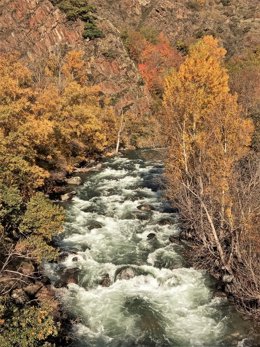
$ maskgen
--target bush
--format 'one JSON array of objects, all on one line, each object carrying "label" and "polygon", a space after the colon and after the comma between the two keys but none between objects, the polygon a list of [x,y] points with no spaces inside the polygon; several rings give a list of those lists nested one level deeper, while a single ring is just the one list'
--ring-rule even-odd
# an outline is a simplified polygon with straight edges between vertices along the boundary
[{"label": "bush", "polygon": [[20,310],[16,307],[7,314],[12,315],[6,320],[5,329],[1,331],[0,342],[2,347],[11,347],[15,346],[24,347],[33,347],[37,346],[42,345],[43,341],[51,337],[57,336],[58,332],[58,328],[53,319],[52,314],[52,308],[47,305],[43,305],[39,307],[27,307]]},{"label": "bush", "polygon": [[83,36],[83,38],[92,40],[98,38],[102,38],[103,36],[103,35],[102,31],[98,28],[94,22],[87,22],[84,27]]}]

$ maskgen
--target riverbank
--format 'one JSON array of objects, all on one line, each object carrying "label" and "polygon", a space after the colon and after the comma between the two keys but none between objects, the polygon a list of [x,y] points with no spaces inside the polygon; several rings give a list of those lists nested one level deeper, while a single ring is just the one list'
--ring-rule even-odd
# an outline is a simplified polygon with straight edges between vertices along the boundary
[{"label": "riverbank", "polygon": [[[204,273],[184,266],[183,245],[176,241],[176,212],[166,206],[162,199],[162,185],[157,181],[162,174],[162,164],[151,159],[144,161],[130,154],[130,157],[116,158],[105,162],[102,171],[90,175],[72,202],[67,205],[68,219],[64,236],[60,244],[65,253],[63,258],[57,265],[53,264],[47,270],[54,286],[63,287],[57,290],[61,295],[63,305],[74,317],[75,346],[95,345],[97,336],[109,346],[115,339],[114,334],[125,341],[127,346],[136,343],[124,335],[127,329],[133,329],[139,344],[153,346],[155,342],[161,345],[169,342],[162,340],[161,329],[170,341],[175,340],[176,326],[184,332],[179,338],[186,340],[186,346],[201,345],[212,338],[210,346],[220,346],[224,345],[234,346],[248,336],[243,333],[247,323],[238,320],[237,315],[224,297],[214,295],[215,287]],[[145,338],[140,335],[136,323],[142,324]],[[209,323],[211,334],[201,332]],[[189,331],[193,331],[196,343],[192,342]],[[178,324],[182,321],[191,323],[182,327]],[[228,324],[222,325],[222,319],[229,320]],[[229,326],[225,336],[221,333]],[[64,279],[68,282],[64,288]],[[217,334],[212,336],[212,329]]]},{"label": "riverbank", "polygon": [[[75,194],[87,173],[99,171],[102,166],[101,162],[105,157],[100,155],[77,165],[69,172],[51,172],[45,186],[35,195],[40,198],[32,207],[33,218],[31,227],[32,231],[25,229],[23,236],[24,241],[20,242],[21,238],[21,230],[19,224],[15,224],[4,239],[0,231],[1,261],[0,272],[1,276],[0,283],[0,332],[3,337],[0,340],[3,347],[12,345],[17,341],[21,342],[24,338],[28,344],[33,344],[34,339],[46,342],[46,346],[64,346],[69,343],[70,337],[68,333],[72,328],[72,319],[63,309],[49,278],[44,275],[45,271],[41,259],[49,260],[50,254],[53,259],[62,259],[62,252],[57,243],[57,235],[52,241],[49,235],[53,233],[58,235],[62,218],[62,212],[58,204],[53,204],[53,202],[69,201]],[[10,212],[14,213],[16,208],[20,213],[19,223],[30,203],[25,204],[16,196],[15,187],[10,200],[9,195],[1,195],[5,193],[1,191],[0,197],[8,200],[1,200],[4,207],[11,206]],[[30,240],[36,219],[38,231],[43,233],[43,240],[35,238],[36,243],[31,244]],[[39,316],[39,324],[40,330],[27,320],[32,313],[35,317]],[[21,323],[25,334],[20,337],[19,328]],[[0,215],[5,226],[5,215]],[[47,226],[41,224],[46,220]],[[21,312],[18,318],[16,312]],[[23,205],[16,207],[16,203]],[[29,341],[29,334],[32,334]],[[29,214],[27,218],[31,218]]]}]

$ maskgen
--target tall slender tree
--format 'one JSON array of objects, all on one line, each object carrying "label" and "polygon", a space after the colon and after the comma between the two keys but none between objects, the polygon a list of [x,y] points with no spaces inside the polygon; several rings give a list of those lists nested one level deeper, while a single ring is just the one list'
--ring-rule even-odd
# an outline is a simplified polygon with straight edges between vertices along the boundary
[{"label": "tall slender tree", "polygon": [[231,95],[228,84],[228,75],[226,70],[223,66],[223,59],[226,52],[219,44],[218,40],[210,36],[206,36],[191,48],[188,56],[177,72],[173,72],[166,80],[164,98],[164,121],[167,128],[169,151],[167,166],[167,174],[170,185],[169,195],[178,200],[185,217],[189,222],[189,227],[196,231],[197,236],[214,255],[217,260],[226,271],[232,272],[230,264],[233,253],[233,247],[227,249],[226,244],[235,244],[235,232],[233,210],[234,203],[231,192],[234,178],[234,165],[246,154],[250,143],[253,126],[250,120],[241,117],[236,95]]}]

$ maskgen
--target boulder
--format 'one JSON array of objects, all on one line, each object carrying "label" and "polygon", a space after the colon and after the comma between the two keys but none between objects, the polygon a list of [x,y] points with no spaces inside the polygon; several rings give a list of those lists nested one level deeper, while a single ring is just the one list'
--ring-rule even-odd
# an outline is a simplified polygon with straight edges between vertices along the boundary
[{"label": "boulder", "polygon": [[80,271],[79,268],[75,267],[76,268],[71,268],[67,269],[66,267],[64,270],[64,266],[61,266],[59,273],[60,273],[60,278],[56,281],[54,285],[56,288],[60,288],[65,287],[69,284],[72,283],[78,284],[78,276]]},{"label": "boulder", "polygon": [[82,181],[81,177],[77,176],[76,176],[66,179],[66,183],[70,185],[77,185],[77,186],[81,184],[82,182]]},{"label": "boulder", "polygon": [[97,165],[92,168],[92,171],[100,171],[98,170],[102,169],[102,163],[98,163]]},{"label": "boulder", "polygon": [[147,239],[150,240],[154,239],[156,236],[156,234],[152,233],[150,233],[147,235]]},{"label": "boulder", "polygon": [[71,269],[67,269],[65,272],[64,277],[66,284],[74,283],[76,284],[78,283],[78,279],[79,269],[77,268],[73,268]]},{"label": "boulder", "polygon": [[223,291],[216,291],[214,294],[215,297],[226,299],[227,298],[227,294]]},{"label": "boulder", "polygon": [[60,199],[62,199],[60,200],[64,202],[66,201],[70,201],[76,194],[76,192],[74,191],[70,192],[69,192],[65,194],[61,195]]}]

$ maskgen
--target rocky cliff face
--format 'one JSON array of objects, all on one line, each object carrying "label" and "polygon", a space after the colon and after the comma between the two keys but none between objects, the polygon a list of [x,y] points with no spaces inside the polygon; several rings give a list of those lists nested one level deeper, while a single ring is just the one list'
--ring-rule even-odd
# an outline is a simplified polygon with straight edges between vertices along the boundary
[{"label": "rocky cliff face", "polygon": [[0,52],[19,52],[24,60],[29,61],[33,61],[60,46],[65,45],[73,49],[82,49],[86,52],[85,56],[87,62],[89,79],[91,83],[100,85],[103,92],[109,97],[120,113],[121,109],[129,109],[136,113],[145,113],[149,112],[149,107],[150,97],[148,92],[142,85],[142,81],[137,69],[129,57],[121,40],[119,32],[108,19],[99,19],[99,25],[104,33],[104,38],[91,41],[84,40],[82,37],[83,23],[81,21],[71,22],[67,21],[65,15],[51,4],[49,0],[2,0],[0,6]]},{"label": "rocky cliff face", "polygon": [[126,26],[135,28],[146,27],[150,27],[163,32],[169,37],[174,44],[182,42],[188,44],[196,39],[208,34],[212,34],[221,39],[228,50],[230,55],[244,47],[253,46],[260,44],[260,2],[257,0],[90,0],[98,7],[98,13],[106,18],[113,18],[114,23],[121,29],[125,29]]},{"label": "rocky cliff face", "polygon": [[31,59],[44,53],[51,50],[55,46],[66,42],[70,46],[74,47],[81,43],[82,24],[80,22],[68,23],[65,16],[58,10],[54,8],[48,0],[2,0],[0,6],[0,51],[17,51],[23,55]]},{"label": "rocky cliff face", "polygon": [[66,45],[71,48],[79,48],[85,50],[90,83],[100,84],[102,91],[111,98],[111,100],[118,110],[129,109],[136,113],[149,113],[150,97],[134,64],[129,57],[120,38],[120,32],[130,27],[137,29],[143,27],[153,28],[166,34],[174,43],[185,45],[206,34],[213,34],[222,39],[230,55],[244,47],[260,44],[260,17],[259,0],[253,0],[135,0],[88,0],[97,7],[98,23],[104,34],[104,38],[91,41],[82,40],[83,23],[79,20],[75,22],[69,22],[63,13],[53,6],[49,0],[2,0],[0,4],[0,51],[7,52],[18,51],[25,60],[32,61],[61,45]]},{"label": "rocky cliff face", "polygon": [[111,101],[119,111],[123,110],[125,111],[129,109],[137,113],[143,114],[149,112],[150,102],[151,100],[149,92],[143,84],[142,79],[134,63],[129,57],[127,52],[120,37],[120,33],[116,27],[107,19],[100,19],[98,25],[104,34],[104,38],[87,42],[85,43],[84,47],[88,57],[89,79],[101,85],[101,90],[107,95],[111,97]]}]

